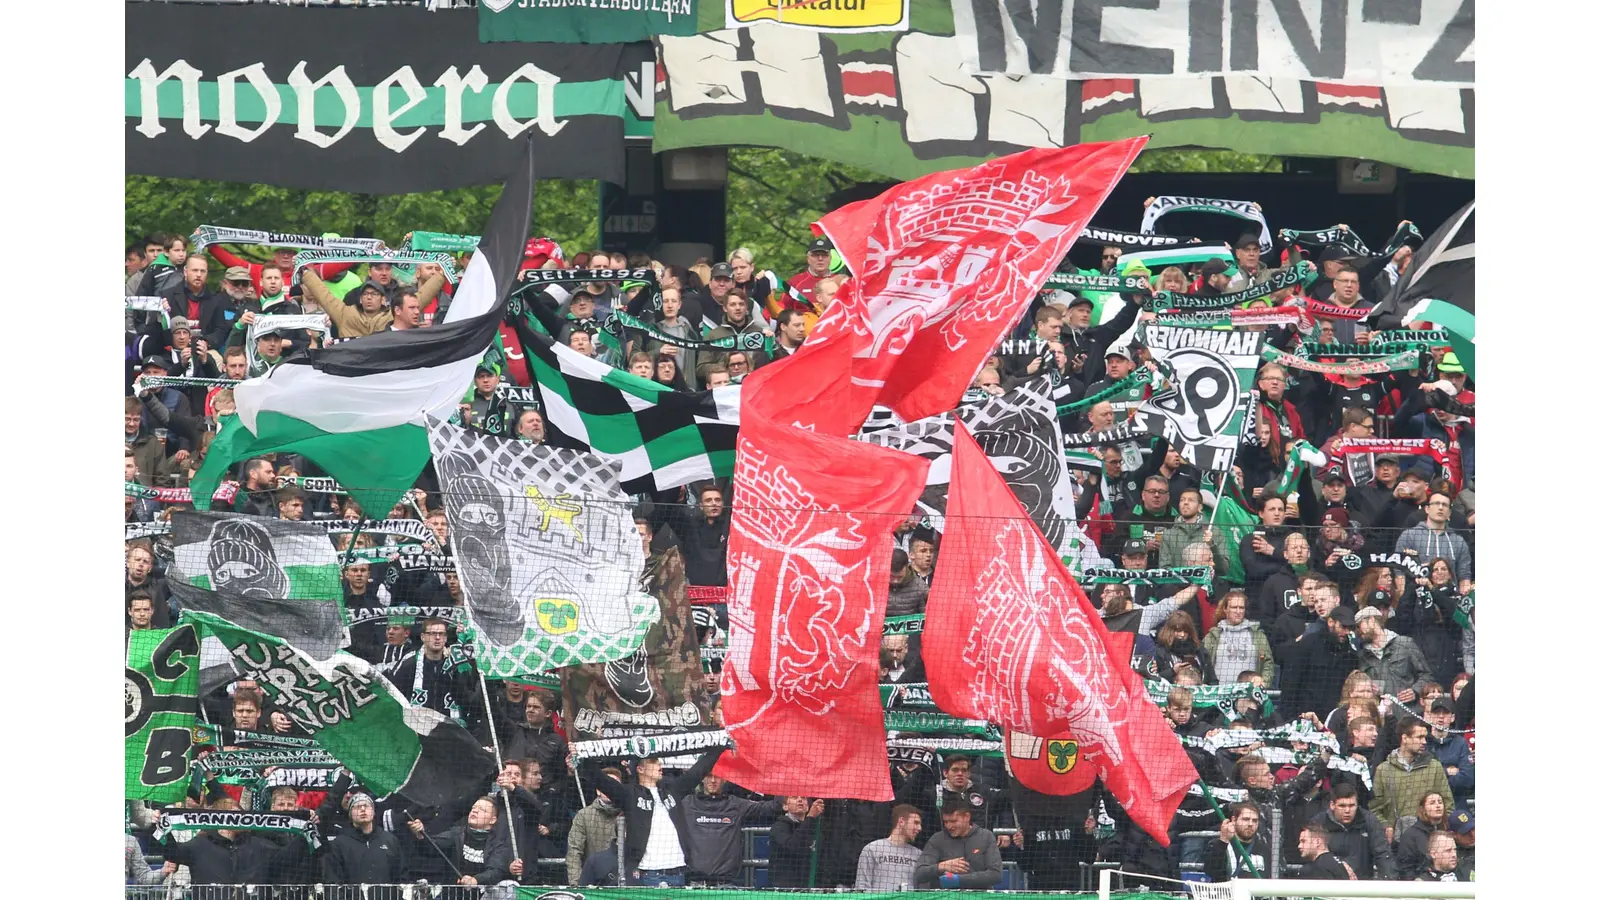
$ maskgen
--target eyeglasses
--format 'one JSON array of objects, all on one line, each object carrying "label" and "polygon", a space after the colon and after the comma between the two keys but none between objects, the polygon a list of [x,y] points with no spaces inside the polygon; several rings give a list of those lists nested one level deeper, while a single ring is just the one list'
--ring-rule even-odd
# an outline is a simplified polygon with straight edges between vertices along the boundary
[{"label": "eyeglasses", "polygon": [[1162,488],[1150,488],[1146,487],[1143,492],[1161,495],[1169,494],[1169,490]]},{"label": "eyeglasses", "polygon": [[1451,505],[1449,502],[1431,501],[1426,504],[1429,507],[1448,507]]}]

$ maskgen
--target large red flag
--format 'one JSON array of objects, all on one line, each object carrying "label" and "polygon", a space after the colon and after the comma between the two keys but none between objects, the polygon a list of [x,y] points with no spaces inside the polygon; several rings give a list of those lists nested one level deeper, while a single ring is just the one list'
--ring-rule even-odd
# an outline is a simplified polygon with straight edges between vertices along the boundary
[{"label": "large red flag", "polygon": [[974,166],[925,176],[828,214],[814,227],[832,240],[853,274],[812,332],[822,338],[842,329],[856,330],[867,339],[857,350],[852,379],[858,388],[850,415],[859,426],[875,402],[889,407],[909,422],[953,408],[991,351],[1025,312],[1032,299],[1146,143],[1144,136],[1123,141],[1024,151]]},{"label": "large red flag", "polygon": [[1022,785],[1037,792],[1060,796],[1073,795],[1092,788],[1098,772],[1094,765],[1082,759],[1078,742],[1068,731],[1046,739],[1020,731],[1008,730],[1005,734],[1006,763],[1008,767]]},{"label": "large red flag", "polygon": [[932,697],[940,709],[956,716],[986,719],[1009,729],[1036,735],[1073,734],[1083,755],[1139,826],[1165,845],[1167,825],[1197,773],[1157,707],[1147,697],[1142,679],[1111,650],[1111,636],[1084,594],[966,428],[957,421],[943,545],[927,603],[923,655]]},{"label": "large red flag", "polygon": [[928,460],[838,436],[840,405],[828,401],[847,380],[854,341],[849,336],[802,359],[798,355],[757,371],[744,382],[729,544],[729,650],[722,673],[722,719],[737,746],[720,759],[714,771],[746,788],[768,794],[893,800],[885,748],[886,736],[877,686],[879,643],[885,615],[893,529],[902,522],[925,486]]}]

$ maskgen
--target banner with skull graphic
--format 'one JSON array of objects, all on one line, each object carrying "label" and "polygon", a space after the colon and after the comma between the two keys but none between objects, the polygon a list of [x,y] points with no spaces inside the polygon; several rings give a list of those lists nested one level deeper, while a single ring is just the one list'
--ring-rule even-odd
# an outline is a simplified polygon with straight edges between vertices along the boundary
[{"label": "banner with skull graphic", "polygon": [[1058,554],[1083,565],[1095,565],[1100,558],[1094,545],[1076,521],[1071,473],[1065,461],[1060,428],[1048,378],[1043,375],[1021,383],[1002,396],[984,396],[974,402],[963,402],[955,411],[888,428],[863,432],[858,439],[932,459],[927,486],[917,504],[929,527],[942,531],[949,482],[954,419],[958,416],[971,432],[1010,488]]},{"label": "banner with skull graphic", "polygon": [[[178,608],[213,614],[248,629],[282,639],[316,661],[329,661],[345,642],[343,594],[338,556],[325,528],[317,524],[210,511],[176,511],[171,520],[173,558],[167,572],[169,586]],[[236,677],[231,662],[213,646],[202,646],[201,691],[209,690]]]},{"label": "banner with skull graphic", "polygon": [[640,648],[648,628],[660,619],[660,606],[643,588],[646,555],[632,518],[631,501],[621,488],[619,466],[592,454],[537,445],[469,431],[437,420],[429,420],[429,438],[449,525],[449,542],[463,591],[478,664],[488,678],[516,677],[583,663],[604,663],[625,658]]}]

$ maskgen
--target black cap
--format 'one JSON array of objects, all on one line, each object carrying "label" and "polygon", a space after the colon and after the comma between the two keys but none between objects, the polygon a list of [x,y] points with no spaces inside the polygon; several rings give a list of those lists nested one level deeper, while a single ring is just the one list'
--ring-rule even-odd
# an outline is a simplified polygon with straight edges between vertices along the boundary
[{"label": "black cap", "polygon": [[1202,276],[1207,277],[1214,275],[1226,273],[1229,267],[1227,263],[1219,259],[1209,259],[1201,268],[1201,272]]},{"label": "black cap", "polygon": [[158,355],[151,355],[143,360],[142,367],[156,367],[165,372],[170,372],[173,367],[170,359],[165,359]]},{"label": "black cap", "polygon": [[1141,539],[1129,539],[1124,544],[1120,555],[1145,555],[1148,551],[1145,542]]},{"label": "black cap", "polygon": [[807,250],[808,254],[814,252],[830,252],[835,249],[831,240],[826,237],[816,237],[810,243]]},{"label": "black cap", "polygon": [[1440,697],[1433,700],[1429,711],[1443,711],[1455,714],[1455,706],[1452,700],[1447,697]]},{"label": "black cap", "polygon": [[1085,305],[1094,306],[1094,301],[1084,296],[1074,296],[1067,304],[1068,309],[1081,305]]},{"label": "black cap", "polygon": [[1246,232],[1241,234],[1234,244],[1236,249],[1241,249],[1254,246],[1259,249],[1260,245],[1259,234],[1252,232]]},{"label": "black cap", "polygon": [[1355,624],[1355,617],[1349,607],[1341,605],[1335,608],[1328,616],[1329,619],[1340,624],[1348,629],[1353,629]]},{"label": "black cap", "polygon": [[1349,249],[1340,244],[1334,244],[1325,248],[1318,258],[1317,263],[1319,267],[1329,262],[1334,262],[1341,261],[1352,258],[1354,256]]},{"label": "black cap", "polygon": [[712,278],[722,277],[733,278],[734,274],[731,265],[727,263],[717,263],[711,267],[710,274]]}]

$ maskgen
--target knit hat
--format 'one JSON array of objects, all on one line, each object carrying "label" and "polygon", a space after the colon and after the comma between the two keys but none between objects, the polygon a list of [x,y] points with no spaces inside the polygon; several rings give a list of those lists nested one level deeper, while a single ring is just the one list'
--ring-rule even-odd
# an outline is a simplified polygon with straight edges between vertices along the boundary
[{"label": "knit hat", "polygon": [[1348,528],[1350,524],[1349,513],[1343,508],[1331,508],[1324,513],[1323,520],[1323,524],[1336,524],[1342,527]]},{"label": "knit hat", "polygon": [[357,806],[364,805],[374,806],[374,800],[371,794],[365,791],[357,791],[351,794],[349,804],[349,808],[352,812]]},{"label": "knit hat", "polygon": [[170,321],[169,332],[183,331],[192,333],[192,326],[189,320],[185,317],[172,317]]},{"label": "knit hat", "polygon": [[208,568],[213,590],[266,599],[287,598],[289,587],[288,578],[275,559],[270,535],[262,526],[246,520],[235,519],[220,521],[212,530],[208,555]]}]

